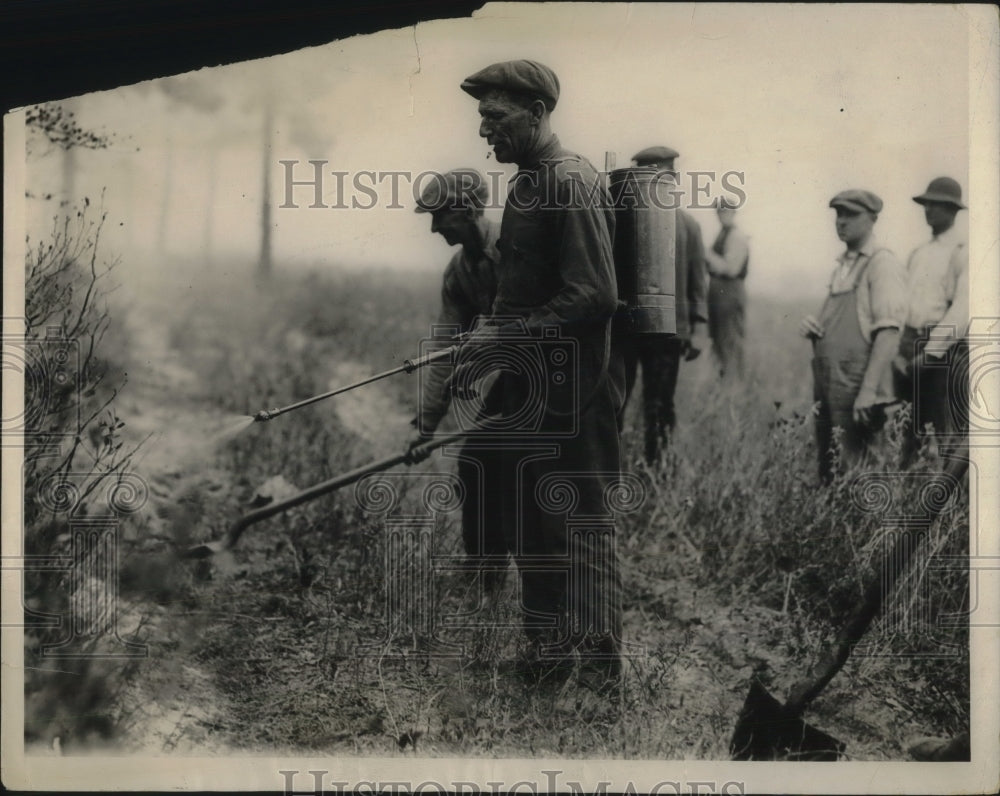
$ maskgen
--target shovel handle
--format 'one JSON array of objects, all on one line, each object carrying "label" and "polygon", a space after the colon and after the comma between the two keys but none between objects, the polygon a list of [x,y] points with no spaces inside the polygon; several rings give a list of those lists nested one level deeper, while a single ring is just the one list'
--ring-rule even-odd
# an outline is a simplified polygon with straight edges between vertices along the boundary
[{"label": "shovel handle", "polygon": [[[234,546],[244,531],[250,526],[342,487],[355,483],[367,475],[385,470],[403,463],[409,464],[413,463],[413,451],[408,451],[378,460],[303,490],[289,498],[260,508],[245,515],[230,526],[224,538],[222,548],[228,549]],[[427,441],[419,447],[429,451],[460,441],[466,436],[460,432]]]},{"label": "shovel handle", "polygon": [[[891,592],[899,578],[907,569],[917,546],[904,539],[899,539],[883,560],[878,574],[867,585],[862,602],[854,612],[839,633],[832,649],[828,649],[806,679],[798,682],[790,690],[785,706],[794,714],[798,714],[814,699],[841,669],[849,657],[854,646],[862,637],[881,608],[886,595]],[[945,494],[932,518],[932,522],[948,501],[969,468],[967,439],[936,478]]]}]

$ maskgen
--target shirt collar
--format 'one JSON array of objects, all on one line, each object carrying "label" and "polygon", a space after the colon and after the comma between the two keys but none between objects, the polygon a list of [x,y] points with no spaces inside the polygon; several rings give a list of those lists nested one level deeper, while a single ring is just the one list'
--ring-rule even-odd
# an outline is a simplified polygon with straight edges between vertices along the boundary
[{"label": "shirt collar", "polygon": [[948,245],[958,242],[958,232],[954,223],[949,229],[939,235],[932,236],[932,241],[939,242]]},{"label": "shirt collar", "polygon": [[555,157],[563,150],[558,137],[553,133],[548,140],[540,144],[537,149],[527,155],[523,165],[519,164],[521,169],[534,169],[544,161]]},{"label": "shirt collar", "polygon": [[842,264],[848,262],[854,262],[863,257],[871,257],[877,247],[877,240],[875,235],[871,234],[868,238],[856,252],[846,249],[838,259]]},{"label": "shirt collar", "polygon": [[463,246],[460,250],[460,255],[470,267],[475,267],[484,260],[488,261],[494,268],[499,262],[500,257],[497,245],[500,233],[500,226],[491,220],[487,220],[481,253],[476,257],[472,257],[469,251]]},{"label": "shirt collar", "polygon": [[484,243],[484,256],[495,265],[499,263],[499,252],[497,246],[500,233],[500,226],[489,220],[487,227]]}]

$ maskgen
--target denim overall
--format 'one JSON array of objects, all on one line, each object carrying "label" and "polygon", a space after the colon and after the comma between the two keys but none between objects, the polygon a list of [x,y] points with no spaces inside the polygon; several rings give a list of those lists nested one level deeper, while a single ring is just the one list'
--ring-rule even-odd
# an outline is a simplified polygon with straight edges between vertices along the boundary
[{"label": "denim overall", "polygon": [[832,480],[834,457],[832,447],[834,428],[842,428],[841,445],[842,466],[853,465],[863,458],[880,424],[874,421],[872,427],[861,426],[853,420],[853,408],[869,361],[871,345],[862,334],[857,308],[857,292],[874,253],[857,266],[852,285],[846,290],[829,294],[822,308],[819,323],[825,334],[814,341],[814,357],[812,363],[814,382],[814,400],[819,402],[819,411],[815,421],[820,477],[825,482]]}]

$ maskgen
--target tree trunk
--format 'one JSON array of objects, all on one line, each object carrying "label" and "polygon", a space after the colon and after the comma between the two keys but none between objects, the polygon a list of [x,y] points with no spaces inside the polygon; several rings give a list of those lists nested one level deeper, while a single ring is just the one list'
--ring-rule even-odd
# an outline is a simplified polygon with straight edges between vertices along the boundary
[{"label": "tree trunk", "polygon": [[270,174],[271,170],[273,112],[272,103],[269,99],[265,104],[263,124],[262,198],[261,217],[261,245],[258,266],[258,275],[261,282],[269,281],[272,270],[271,186]]}]

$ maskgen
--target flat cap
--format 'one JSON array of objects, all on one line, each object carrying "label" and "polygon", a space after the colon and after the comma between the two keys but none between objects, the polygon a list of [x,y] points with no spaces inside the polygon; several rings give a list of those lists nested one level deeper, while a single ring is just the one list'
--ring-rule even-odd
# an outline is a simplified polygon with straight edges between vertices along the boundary
[{"label": "flat cap", "polygon": [[924,194],[913,197],[913,201],[923,205],[929,202],[937,202],[951,205],[961,209],[967,209],[961,200],[962,192],[960,184],[954,179],[947,177],[937,177],[930,182]]},{"label": "flat cap", "polygon": [[477,99],[481,99],[489,90],[500,89],[537,97],[542,100],[549,111],[553,110],[559,98],[560,86],[557,76],[550,68],[536,61],[520,59],[493,64],[466,78],[461,84],[461,89]]},{"label": "flat cap", "polygon": [[663,146],[654,146],[642,150],[631,158],[640,166],[646,163],[657,163],[663,165],[671,163],[675,158],[679,157],[679,153],[675,150],[669,147]]},{"label": "flat cap", "polygon": [[416,213],[429,212],[445,209],[474,208],[483,208],[489,199],[486,180],[482,173],[473,168],[459,168],[429,177],[415,208]]},{"label": "flat cap", "polygon": [[857,212],[866,212],[879,213],[883,207],[883,203],[880,197],[870,191],[858,189],[849,189],[839,193],[832,198],[829,203],[829,207],[844,207]]}]

